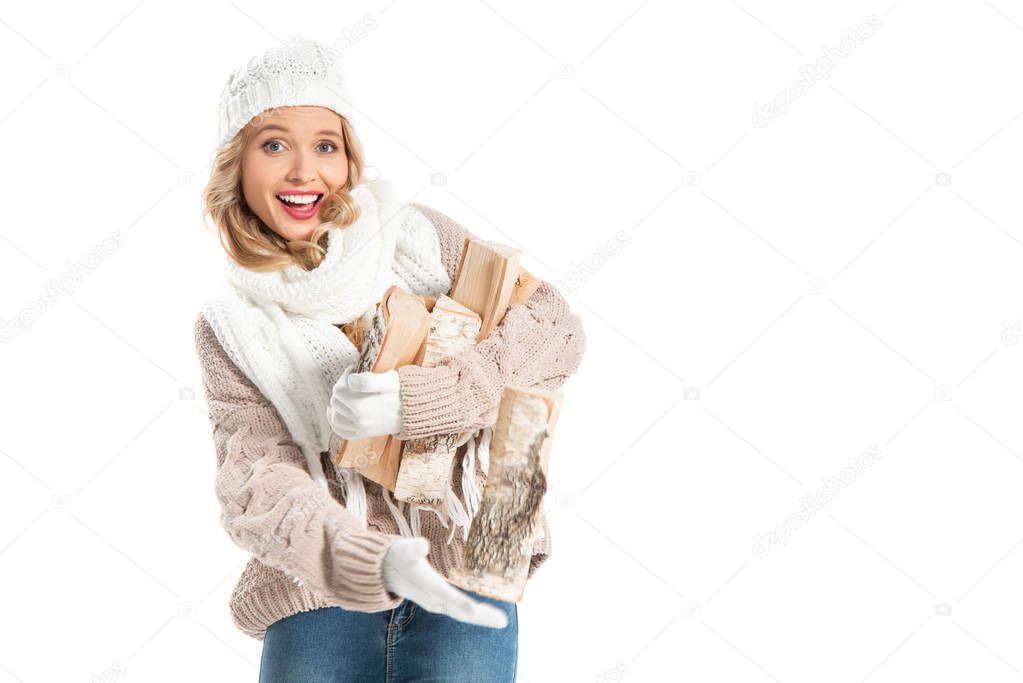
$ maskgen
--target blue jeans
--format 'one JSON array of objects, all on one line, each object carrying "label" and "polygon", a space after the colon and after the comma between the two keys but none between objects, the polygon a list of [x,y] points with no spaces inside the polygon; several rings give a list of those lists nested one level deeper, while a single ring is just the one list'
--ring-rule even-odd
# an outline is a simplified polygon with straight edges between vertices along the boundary
[{"label": "blue jeans", "polygon": [[508,615],[508,625],[502,629],[474,625],[426,610],[407,598],[395,609],[376,612],[358,612],[336,607],[328,607],[296,613],[271,624],[265,633],[259,675],[259,683],[360,683],[413,681],[455,683],[512,683],[516,677],[518,646],[517,604],[482,596],[471,591],[462,591],[475,599],[497,606]]}]

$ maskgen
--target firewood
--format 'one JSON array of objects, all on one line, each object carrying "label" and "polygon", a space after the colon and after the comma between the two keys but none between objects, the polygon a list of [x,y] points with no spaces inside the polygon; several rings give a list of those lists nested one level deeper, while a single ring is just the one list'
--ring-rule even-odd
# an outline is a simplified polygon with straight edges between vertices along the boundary
[{"label": "firewood", "polygon": [[529,273],[525,268],[520,267],[517,277],[514,284],[512,294],[508,302],[508,306],[519,303],[525,303],[532,295],[543,281]]},{"label": "firewood", "polygon": [[482,325],[476,341],[484,339],[504,316],[518,276],[521,251],[499,243],[467,237],[464,242],[461,256],[450,295],[452,299],[467,307],[481,317]]},{"label": "firewood", "polygon": [[[484,338],[500,321],[511,304],[525,302],[541,282],[519,265],[522,252],[502,244],[466,237],[450,295],[439,297],[416,297],[395,286],[389,288],[379,304],[354,372],[384,372],[410,363],[430,367],[444,358],[459,353]],[[412,456],[403,478],[404,500],[435,504],[443,499],[455,450],[453,444],[465,442],[466,432],[454,435],[433,435],[407,448],[394,435],[381,435],[349,442],[333,434],[329,446],[335,465],[353,468],[397,494],[396,488],[405,450]],[[431,343],[432,331],[435,309],[437,313],[436,339]],[[475,329],[474,337],[463,338],[469,329]]]},{"label": "firewood", "polygon": [[[450,483],[450,473],[459,434],[440,434],[411,440],[404,442],[394,493],[396,499],[430,505],[436,505],[442,502]],[[426,341],[419,353],[420,363],[423,367],[433,367],[447,357],[454,356],[475,345],[481,323],[479,316],[447,296],[440,296],[432,309],[430,330]]]},{"label": "firewood", "polygon": [[[482,332],[484,325],[491,329],[498,324],[510,305],[526,301],[542,282],[520,266],[521,252],[502,244],[469,237],[463,242],[462,255],[455,276],[450,296],[442,296],[432,309],[430,333],[414,363],[431,368],[447,357],[457,355],[487,335]],[[450,485],[450,473],[457,445],[465,441],[466,433],[452,435],[433,435],[405,443],[394,491],[396,499],[430,505],[440,505]],[[508,277],[511,272],[518,273],[513,281]]]},{"label": "firewood", "polygon": [[[399,368],[413,362],[423,344],[430,327],[430,315],[422,298],[407,292],[393,284],[384,294],[375,313],[358,361],[352,373],[370,371],[380,373]],[[329,448],[335,465],[357,468],[362,475],[385,486],[393,491],[397,475],[401,454],[401,442],[390,435],[382,435],[356,440],[345,440],[336,435],[332,435]]]},{"label": "firewood", "polygon": [[547,490],[547,477],[551,440],[561,410],[562,392],[534,388],[506,386],[502,394],[490,448],[488,474],[479,509],[471,523],[461,566],[450,571],[447,580],[458,587],[500,600],[516,602],[521,600],[526,582],[535,540],[542,530],[543,499]]}]

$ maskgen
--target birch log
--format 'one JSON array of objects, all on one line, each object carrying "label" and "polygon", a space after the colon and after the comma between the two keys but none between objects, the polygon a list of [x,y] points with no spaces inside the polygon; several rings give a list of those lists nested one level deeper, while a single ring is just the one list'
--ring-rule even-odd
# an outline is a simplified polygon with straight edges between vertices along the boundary
[{"label": "birch log", "polygon": [[[459,434],[438,434],[403,442],[400,464],[394,489],[394,497],[399,500],[429,505],[437,505],[441,503],[450,485],[450,475]],[[446,358],[454,356],[475,345],[482,321],[473,311],[446,296],[440,296],[432,308],[430,332],[419,354],[422,367],[433,367]]]},{"label": "birch log", "polygon": [[447,580],[454,585],[499,600],[517,602],[521,600],[528,574],[534,542],[542,530],[543,499],[547,489],[547,476],[551,439],[561,409],[562,392],[538,389],[508,386],[503,391],[490,448],[488,474],[479,509],[471,523],[461,566],[450,571]]},{"label": "birch log", "polygon": [[[519,265],[521,252],[505,245],[469,237],[463,243],[462,252],[450,294],[427,304],[431,311],[431,326],[427,339],[414,362],[424,367],[433,367],[445,358],[459,354],[476,343],[498,324],[511,304],[525,302],[541,282]],[[395,499],[429,505],[440,505],[450,485],[450,473],[458,443],[464,443],[467,433],[433,435],[403,443],[399,468],[394,489]]]},{"label": "birch log", "polygon": [[[424,342],[430,326],[430,316],[422,298],[404,291],[395,284],[386,291],[379,303],[354,372],[384,372],[404,366],[413,362]],[[349,441],[333,434],[329,446],[335,465],[356,468],[364,476],[383,485],[393,492],[397,476],[401,455],[401,442],[390,435],[383,435]]]}]

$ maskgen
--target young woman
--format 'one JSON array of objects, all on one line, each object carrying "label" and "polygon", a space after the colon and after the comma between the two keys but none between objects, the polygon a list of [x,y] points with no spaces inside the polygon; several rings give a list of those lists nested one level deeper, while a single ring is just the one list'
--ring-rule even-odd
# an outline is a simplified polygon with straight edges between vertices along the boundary
[{"label": "young woman", "polygon": [[[516,605],[458,589],[444,581],[449,570],[459,565],[464,542],[486,478],[487,448],[502,388],[507,384],[557,388],[579,367],[585,340],[580,319],[547,281],[526,302],[510,306],[500,324],[477,346],[432,368],[408,366],[386,373],[353,373],[365,327],[384,291],[393,283],[421,297],[448,294],[467,230],[429,206],[398,202],[388,181],[364,179],[363,152],[348,117],[350,102],[334,51],[310,40],[294,39],[256,55],[229,77],[220,104],[220,144],[202,201],[225,251],[225,287],[205,301],[194,329],[217,458],[215,491],[222,508],[221,522],[234,542],[252,555],[230,598],[232,618],[241,631],[263,642],[260,681],[358,681],[383,680],[510,681],[515,679],[518,633]],[[438,507],[407,504],[354,469],[334,467],[327,447],[332,432],[347,439],[393,433],[403,440],[435,434],[471,433],[455,452],[448,498]],[[529,577],[550,553],[550,532],[545,516],[529,569]]]}]

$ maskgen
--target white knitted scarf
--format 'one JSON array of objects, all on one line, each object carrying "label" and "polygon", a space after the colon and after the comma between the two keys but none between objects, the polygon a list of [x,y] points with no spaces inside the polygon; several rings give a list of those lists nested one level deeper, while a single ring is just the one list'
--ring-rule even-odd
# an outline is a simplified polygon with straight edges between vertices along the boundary
[{"label": "white knitted scarf", "polygon": [[[375,180],[355,186],[350,192],[362,211],[356,221],[347,227],[330,229],[325,259],[310,272],[294,264],[281,270],[259,272],[243,268],[225,255],[226,286],[222,292],[204,301],[202,311],[229,357],[277,409],[306,460],[311,477],[329,491],[321,456],[328,448],[331,432],[326,413],[334,384],[346,369],[355,365],[361,352],[337,326],[360,317],[369,320],[386,289],[395,283],[413,294],[436,297],[450,292],[451,281],[440,256],[439,239],[431,222],[418,209],[395,200],[393,186],[387,180]],[[377,483],[402,536],[420,536],[419,512],[424,509],[434,512],[445,527],[450,523],[449,544],[457,526],[462,526],[464,539],[481,498],[475,475],[475,459],[486,472],[490,428],[470,435],[463,461],[462,489],[465,507],[449,489],[442,509],[410,502],[410,524],[404,518],[405,501],[396,501],[387,489]],[[336,467],[345,507],[367,527],[366,481],[355,468]]]}]

